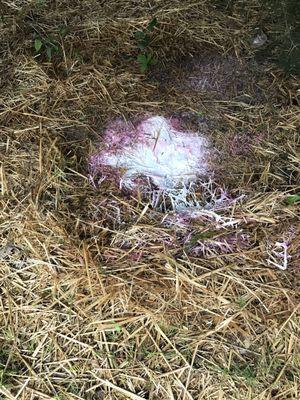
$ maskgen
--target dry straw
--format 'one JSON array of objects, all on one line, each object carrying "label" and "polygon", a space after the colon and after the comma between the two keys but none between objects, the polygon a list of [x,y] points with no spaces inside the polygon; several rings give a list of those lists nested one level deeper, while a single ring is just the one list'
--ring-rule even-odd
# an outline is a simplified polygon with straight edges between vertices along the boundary
[{"label": "dry straw", "polygon": [[[251,34],[265,16],[259,1],[237,2],[229,14],[215,2],[167,1],[20,1],[1,1],[0,161],[0,398],[21,400],[52,399],[152,399],[234,399],[277,400],[299,398],[299,207],[287,199],[299,192],[299,115],[296,77],[285,77],[281,71],[267,64],[258,66],[252,61]],[[224,220],[233,219],[237,223],[221,225],[207,214],[187,225],[151,208],[140,193],[120,192],[114,181],[106,181],[95,191],[87,179],[87,158],[94,151],[107,122],[118,118],[131,119],[145,114],[181,115],[188,128],[196,127],[206,134],[217,150],[216,184],[225,188],[232,198],[244,197],[218,212]],[[140,74],[133,33],[146,26],[153,14],[159,19],[151,49],[159,61],[145,76]],[[37,33],[43,37],[54,36],[61,50],[50,62],[35,54],[34,37]],[[276,242],[288,243],[289,264],[285,272],[267,262]],[[60,28],[66,24],[70,30],[63,35]],[[204,75],[210,85],[196,81]],[[226,250],[214,245],[225,241]]]}]

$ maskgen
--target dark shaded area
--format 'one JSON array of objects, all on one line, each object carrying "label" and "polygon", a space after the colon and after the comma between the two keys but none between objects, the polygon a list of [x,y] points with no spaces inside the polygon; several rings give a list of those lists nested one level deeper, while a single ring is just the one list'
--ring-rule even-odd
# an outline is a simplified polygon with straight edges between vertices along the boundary
[{"label": "dark shaded area", "polygon": [[[275,29],[270,34],[270,41],[266,48],[257,52],[258,57],[269,57],[288,74],[295,74],[300,75],[300,4],[298,0],[267,0],[264,5],[268,11],[269,19],[274,26]],[[266,15],[266,23],[269,23],[268,18]]]},{"label": "dark shaded area", "polygon": [[[256,5],[256,9],[258,16],[257,21],[258,23],[256,27],[257,33],[260,31],[267,35],[268,40],[264,46],[258,48],[255,52],[256,59],[260,61],[271,61],[284,70],[288,74],[293,74],[300,75],[300,5],[299,0],[266,0],[262,1],[258,1]],[[230,0],[214,0],[213,4],[216,9],[228,15],[234,16],[236,10],[241,15],[245,15],[249,23],[256,23],[250,11],[250,5],[248,1],[242,1],[238,2]]]}]

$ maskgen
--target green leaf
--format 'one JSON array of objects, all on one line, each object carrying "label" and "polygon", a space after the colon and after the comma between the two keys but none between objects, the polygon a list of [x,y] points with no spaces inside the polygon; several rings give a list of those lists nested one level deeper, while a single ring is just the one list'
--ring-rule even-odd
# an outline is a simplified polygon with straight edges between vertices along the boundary
[{"label": "green leaf", "polygon": [[119,333],[121,332],[121,326],[119,324],[115,323],[114,324],[114,330]]},{"label": "green leaf", "polygon": [[147,63],[147,56],[143,54],[139,54],[137,57],[138,62],[142,64],[143,63]]},{"label": "green leaf", "polygon": [[34,42],[34,47],[36,52],[39,52],[43,44],[41,39],[40,38],[36,38]]},{"label": "green leaf", "polygon": [[48,61],[50,61],[52,56],[52,48],[51,47],[47,47],[46,50],[46,54]]},{"label": "green leaf", "polygon": [[142,74],[143,72],[144,74],[149,67],[149,66],[154,65],[157,63],[157,59],[152,56],[153,55],[146,53],[148,54],[142,54],[138,55],[137,60],[139,62]]},{"label": "green leaf", "polygon": [[151,40],[151,39],[149,35],[145,35],[144,39],[138,43],[138,47],[141,49],[145,49],[149,44]]},{"label": "green leaf", "polygon": [[145,38],[146,34],[142,31],[138,31],[134,33],[134,36],[136,40],[143,40]]},{"label": "green leaf", "polygon": [[145,61],[144,63],[140,63],[140,69],[142,74],[143,74],[147,71],[148,67],[148,65]]},{"label": "green leaf", "polygon": [[60,36],[64,38],[68,33],[69,31],[69,27],[65,26],[64,26],[62,27],[61,27],[59,32]]},{"label": "green leaf", "polygon": [[202,118],[204,117],[204,115],[203,111],[196,111],[195,113],[197,117]]},{"label": "green leaf", "polygon": [[147,29],[147,31],[151,32],[157,24],[157,19],[155,16],[149,23],[146,29]]},{"label": "green leaf", "polygon": [[290,205],[300,202],[300,195],[296,194],[297,195],[291,195],[287,197],[285,201],[286,201],[286,203]]},{"label": "green leaf", "polygon": [[141,55],[138,55],[137,60],[140,66],[141,72],[141,73],[145,73],[148,67],[147,58],[147,56],[143,54],[139,54]]}]

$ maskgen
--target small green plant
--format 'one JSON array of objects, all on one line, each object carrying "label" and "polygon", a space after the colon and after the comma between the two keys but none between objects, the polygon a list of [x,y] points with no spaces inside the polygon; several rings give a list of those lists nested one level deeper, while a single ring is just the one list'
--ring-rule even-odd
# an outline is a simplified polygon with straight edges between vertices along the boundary
[{"label": "small green plant", "polygon": [[140,54],[137,56],[137,60],[140,66],[140,69],[142,73],[145,73],[151,65],[155,65],[157,62],[156,58],[151,55],[152,54],[146,53],[148,54]]},{"label": "small green plant", "polygon": [[57,33],[56,38],[52,35],[43,35],[36,31],[34,35],[34,49],[37,57],[43,57],[47,59],[47,61],[51,61],[55,55],[59,57],[62,53],[60,41],[68,34],[69,30],[69,26],[61,26]]},{"label": "small green plant", "polygon": [[300,201],[300,195],[296,194],[295,195],[291,195],[287,196],[287,198],[285,200],[286,204],[291,205],[296,204],[294,203],[299,203]]},{"label": "small green plant", "polygon": [[240,296],[237,299],[237,303],[240,308],[242,309],[246,306],[247,302],[247,301],[244,297]]},{"label": "small green plant", "polygon": [[212,369],[217,371],[221,373],[227,377],[238,378],[240,378],[246,381],[249,385],[253,386],[253,385],[257,384],[258,380],[257,373],[256,369],[253,366],[249,365],[243,365],[241,366],[237,364],[233,364],[229,368],[221,366],[215,365],[212,366]]},{"label": "small green plant", "polygon": [[60,47],[59,43],[51,36],[43,37],[37,34],[36,33],[34,40],[34,47],[36,55],[37,56],[45,56],[47,60],[47,61],[51,61],[52,58],[54,54],[59,54],[61,50]]},{"label": "small green plant", "polygon": [[204,118],[204,112],[202,111],[196,111],[195,114],[198,118]]},{"label": "small green plant", "polygon": [[257,381],[257,372],[253,366],[249,365],[244,365],[240,367],[238,365],[234,365],[231,369],[231,371],[230,371],[232,376],[236,375],[241,378],[245,380],[249,385],[255,385]]},{"label": "small green plant", "polygon": [[121,326],[117,323],[116,322],[112,323],[114,324],[114,330],[116,333],[120,333],[122,330]]},{"label": "small green plant", "polygon": [[134,36],[138,43],[138,48],[142,50],[149,46],[152,40],[152,36],[151,34],[157,24],[157,18],[153,18],[149,23],[145,29],[146,30],[142,30],[135,32]]},{"label": "small green plant", "polygon": [[139,53],[137,57],[137,61],[139,64],[141,72],[144,73],[148,70],[150,66],[157,64],[157,59],[147,50],[153,39],[153,31],[157,24],[157,19],[154,17],[149,23],[145,29],[135,32],[134,36],[137,42],[137,46],[139,50]]}]

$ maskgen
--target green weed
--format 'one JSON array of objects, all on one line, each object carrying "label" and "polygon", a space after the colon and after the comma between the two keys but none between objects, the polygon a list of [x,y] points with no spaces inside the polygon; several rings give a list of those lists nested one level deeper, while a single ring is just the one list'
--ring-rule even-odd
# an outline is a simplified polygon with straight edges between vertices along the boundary
[{"label": "green weed", "polygon": [[59,44],[52,36],[44,37],[44,38],[38,35],[35,35],[34,44],[34,49],[37,57],[43,56],[46,57],[47,61],[51,61],[52,58],[54,54],[59,54],[60,52],[60,48]]},{"label": "green weed", "polygon": [[157,64],[157,59],[149,51],[149,46],[153,40],[153,31],[157,24],[157,19],[154,17],[147,26],[144,30],[140,30],[134,33],[134,37],[137,42],[137,46],[139,50],[139,54],[137,56],[137,61],[140,67],[141,72],[144,73],[148,70],[150,66]]},{"label": "green weed", "polygon": [[34,41],[33,45],[36,57],[45,58],[49,62],[55,57],[61,56],[62,52],[60,41],[59,39],[63,39],[69,31],[68,27],[64,26],[59,29],[58,34],[58,39],[51,34],[47,35],[43,35],[35,31],[34,37]]},{"label": "green weed", "polygon": [[231,368],[230,373],[232,376],[236,375],[241,378],[245,380],[249,385],[253,385],[256,384],[257,380],[257,373],[253,366],[249,365],[240,366],[236,365]]},{"label": "green weed", "polygon": [[246,305],[247,304],[247,300],[246,299],[242,297],[238,297],[237,299],[237,303],[239,307],[239,308],[243,309]]},{"label": "green weed", "polygon": [[134,36],[137,41],[137,45],[139,49],[143,50],[147,47],[148,47],[151,42],[153,38],[151,34],[157,24],[157,19],[155,18],[153,18],[149,23],[145,29],[146,30],[141,30],[134,33]]},{"label": "green weed", "polygon": [[291,205],[296,204],[294,203],[299,203],[300,201],[300,195],[296,194],[295,195],[291,195],[287,196],[287,198],[285,200],[286,204]]},{"label": "green weed", "polygon": [[150,54],[139,54],[137,58],[138,64],[139,62],[140,68],[142,73],[145,73],[151,65],[155,65],[157,63],[157,59]]},{"label": "green weed", "polygon": [[121,327],[118,323],[114,322],[114,329],[116,333],[120,333],[122,329]]},{"label": "green weed", "polygon": [[226,376],[226,377],[237,378],[243,379],[245,382],[251,386],[257,384],[257,372],[254,367],[248,364],[247,365],[243,365],[241,366],[237,364],[233,364],[229,368],[218,366],[213,366],[213,369]]}]

